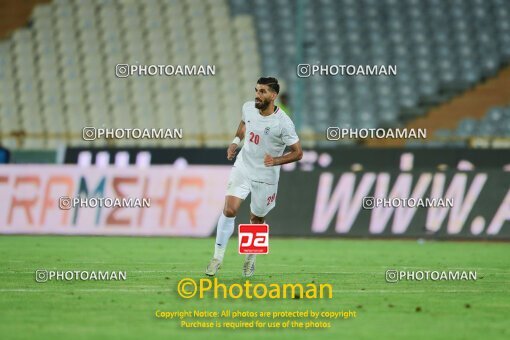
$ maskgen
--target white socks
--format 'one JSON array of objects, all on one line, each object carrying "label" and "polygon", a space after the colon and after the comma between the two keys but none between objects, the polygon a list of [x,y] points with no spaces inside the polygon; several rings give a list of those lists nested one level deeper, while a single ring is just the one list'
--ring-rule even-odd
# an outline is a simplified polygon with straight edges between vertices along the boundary
[{"label": "white socks", "polygon": [[230,238],[234,231],[235,225],[235,217],[227,217],[222,213],[220,217],[217,225],[217,229],[215,249],[214,258],[218,259],[219,261],[223,261],[223,259],[228,242],[229,238]]},{"label": "white socks", "polygon": [[245,257],[245,262],[253,262],[251,263],[255,262],[256,256],[256,254],[247,254]]}]

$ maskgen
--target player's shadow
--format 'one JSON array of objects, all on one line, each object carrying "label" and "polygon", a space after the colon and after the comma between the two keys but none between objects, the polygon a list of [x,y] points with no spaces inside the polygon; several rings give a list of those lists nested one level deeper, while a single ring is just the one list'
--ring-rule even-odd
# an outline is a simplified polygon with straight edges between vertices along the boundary
[{"label": "player's shadow", "polygon": [[[263,283],[268,284],[266,283],[270,283],[271,280],[266,278],[258,277],[254,276],[249,278],[245,278],[241,276],[237,277],[223,277],[219,276],[215,277],[211,277],[203,276],[202,279],[210,279],[212,283],[216,277],[217,281],[217,284],[224,284],[227,286],[234,284],[237,284],[244,285],[246,281],[248,281],[252,284]],[[201,278],[196,278],[199,279]]]}]

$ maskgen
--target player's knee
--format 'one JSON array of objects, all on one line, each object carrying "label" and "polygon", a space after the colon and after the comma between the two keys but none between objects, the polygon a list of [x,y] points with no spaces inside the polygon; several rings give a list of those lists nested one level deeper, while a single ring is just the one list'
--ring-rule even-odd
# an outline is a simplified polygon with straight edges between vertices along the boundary
[{"label": "player's knee", "polygon": [[227,217],[235,217],[237,214],[237,210],[231,207],[225,207],[223,211],[223,214]]}]

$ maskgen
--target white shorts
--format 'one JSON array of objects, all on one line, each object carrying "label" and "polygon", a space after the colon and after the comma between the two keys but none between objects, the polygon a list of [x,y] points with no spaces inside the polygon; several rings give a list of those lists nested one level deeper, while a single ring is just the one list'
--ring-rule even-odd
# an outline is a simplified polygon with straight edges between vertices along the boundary
[{"label": "white shorts", "polygon": [[227,195],[234,196],[245,200],[247,196],[251,193],[251,198],[250,209],[253,214],[258,217],[265,217],[275,206],[277,190],[277,184],[269,184],[250,180],[239,167],[233,167],[229,179],[227,187]]}]

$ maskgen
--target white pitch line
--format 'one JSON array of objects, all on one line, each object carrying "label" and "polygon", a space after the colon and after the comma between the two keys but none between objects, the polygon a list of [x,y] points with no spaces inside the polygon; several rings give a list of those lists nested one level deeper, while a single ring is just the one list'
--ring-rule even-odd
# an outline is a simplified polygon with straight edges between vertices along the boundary
[{"label": "white pitch line", "polygon": [[[331,271],[317,272],[318,275],[322,273],[327,274],[377,274],[384,273],[388,270],[411,271],[473,271],[482,272],[488,274],[496,273],[499,274],[510,274],[510,271],[499,268],[467,268],[452,267],[445,269],[441,269],[426,267],[404,267],[400,268],[392,267],[380,267],[382,271]],[[103,262],[71,262],[69,263],[60,263],[59,266],[68,266],[79,265],[87,263],[94,264],[105,264],[109,266],[117,266],[122,267],[122,264]],[[23,271],[15,271],[11,270],[5,271],[0,271],[0,273],[26,273],[35,272],[35,270],[55,270],[53,269],[42,268],[22,267]],[[145,270],[125,270],[129,272],[148,272],[164,272],[185,273],[202,272],[200,271],[177,271],[171,269],[167,270]],[[276,264],[272,263],[266,267],[281,267],[296,268],[296,265]],[[318,265],[309,265],[301,264],[297,267],[304,268],[310,267],[317,269]],[[168,266],[182,265],[189,266],[192,264],[188,263],[169,263]],[[289,272],[289,274],[314,274],[315,272]],[[338,268],[342,266],[320,265],[319,266],[323,268]],[[69,270],[73,271],[78,270],[82,271],[86,269],[55,269],[64,271]],[[264,272],[272,275],[272,273],[280,274],[283,272]],[[151,263],[155,264],[164,265],[161,263]],[[133,265],[131,263],[125,265]]]},{"label": "white pitch line", "polygon": [[[425,293],[430,294],[469,293],[506,293],[506,290],[492,290],[488,291],[480,290],[445,290],[441,291],[419,290],[404,290],[367,290],[363,291],[359,290],[333,290],[334,293],[342,293],[383,294],[389,293],[402,294],[421,294]],[[176,292],[176,289],[160,289],[154,288],[148,289],[132,288],[134,289],[126,288],[92,288],[88,289],[72,289],[67,292],[119,292],[136,293],[159,292]],[[62,293],[62,289],[49,289],[27,288],[14,288],[12,289],[0,289],[0,293],[10,293],[14,292],[33,293],[47,292]]]},{"label": "white pitch line", "polygon": [[[509,272],[510,271],[500,268],[477,267],[475,268],[458,267],[438,268],[432,268],[428,266],[377,266],[376,268],[381,268],[382,271],[391,270],[409,271],[416,270],[443,271],[453,270],[480,271]],[[189,262],[173,262],[169,263],[159,262],[132,262],[126,263],[104,262],[76,261],[71,262],[58,263],[59,267],[63,265],[67,266],[89,264],[95,264],[112,266],[137,265],[146,265],[171,266],[188,266],[193,264]],[[341,265],[313,264],[305,264],[301,263],[298,267],[304,268],[308,267],[315,268],[318,266],[325,268],[337,268],[342,267]],[[280,264],[271,262],[270,267],[284,267],[295,268],[297,265]],[[3,261],[0,260],[0,263],[30,263],[30,261],[15,260]]]},{"label": "white pitch line", "polygon": [[369,291],[349,290],[341,291],[333,290],[333,292],[338,293],[360,293],[364,294],[377,293],[384,294],[388,293],[393,294],[430,294],[432,295],[436,293],[441,294],[460,293],[458,294],[467,293],[473,293],[477,294],[484,293],[507,293],[507,290],[443,290],[439,291],[423,290],[408,290],[405,289],[401,290],[375,290]]},{"label": "white pitch line", "polygon": [[[290,275],[313,274],[372,274],[376,275],[383,274],[384,276],[384,272],[364,272],[360,271],[348,272],[344,271],[332,272],[287,272],[289,273],[281,272],[270,272],[264,271],[264,275]],[[189,270],[185,271],[179,270],[124,270],[128,273],[188,273],[192,274],[197,273],[203,273],[203,271],[195,271]],[[0,274],[35,274],[35,270],[30,271],[0,271]],[[92,271],[94,270],[74,269],[37,269],[37,270],[60,271]],[[221,271],[224,273],[236,273],[236,271]],[[120,271],[118,270],[101,270],[104,271]]]},{"label": "white pitch line", "polygon": [[[117,289],[106,288],[102,289],[72,289],[67,292],[131,292],[135,293],[158,292],[175,292],[177,289],[135,289],[119,288]],[[23,289],[0,289],[0,293],[5,292],[53,292],[57,293],[58,292],[62,292],[61,288],[57,290],[45,289]]]},{"label": "white pitch line", "polygon": [[[254,277],[258,279],[281,279],[290,277],[307,275],[312,276],[329,275],[333,276],[350,275],[367,275],[384,278],[384,272],[290,272],[286,273],[278,272],[264,272],[259,276]],[[180,277],[171,277],[172,280],[179,280],[191,276],[196,279],[205,278],[203,271],[180,271],[170,270],[166,271],[162,270],[146,270],[142,271],[125,271],[130,278],[141,278],[136,274],[159,274],[168,275],[177,274],[182,276]],[[216,278],[221,279],[230,279],[241,278],[238,271],[224,271]],[[0,271],[0,275],[14,275],[18,274],[35,276],[35,271],[25,271],[21,272],[13,271]],[[494,275],[493,279],[497,277],[506,276],[510,275],[510,273],[479,273],[477,274],[483,276],[490,275]],[[494,282],[488,279],[485,283],[502,283],[500,282]],[[57,270],[60,271],[67,271],[69,270]],[[198,278],[195,276],[204,276]],[[76,269],[69,271],[77,271]],[[85,270],[77,270],[81,272]],[[271,278],[267,276],[275,276]],[[385,283],[385,280],[380,281]]]},{"label": "white pitch line", "polygon": [[[166,265],[170,266],[175,265],[190,265],[190,262],[117,262],[89,261],[74,261],[72,262],[63,262],[63,264],[90,264],[113,265],[120,265],[118,266],[127,265]],[[29,263],[32,261],[18,260],[0,260],[0,263]]]}]

